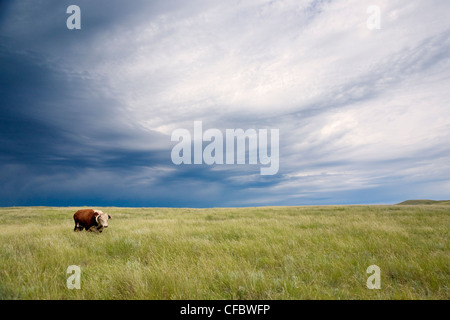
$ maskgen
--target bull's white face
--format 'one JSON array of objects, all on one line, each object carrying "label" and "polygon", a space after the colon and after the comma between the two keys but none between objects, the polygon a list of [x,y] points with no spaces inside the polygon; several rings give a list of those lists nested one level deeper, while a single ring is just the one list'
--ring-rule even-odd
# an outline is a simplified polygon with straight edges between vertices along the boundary
[{"label": "bull's white face", "polygon": [[98,210],[96,211],[94,212],[98,213],[98,216],[96,218],[96,220],[98,224],[98,230],[101,231],[104,229],[102,228],[107,228],[108,226],[108,219],[110,219],[110,217],[108,214],[101,212],[103,211]]}]

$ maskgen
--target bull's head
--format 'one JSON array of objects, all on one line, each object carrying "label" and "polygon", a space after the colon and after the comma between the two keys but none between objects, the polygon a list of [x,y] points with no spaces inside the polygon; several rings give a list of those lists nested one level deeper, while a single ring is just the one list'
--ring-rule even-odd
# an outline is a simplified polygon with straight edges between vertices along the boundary
[{"label": "bull's head", "polygon": [[101,212],[103,211],[97,210],[96,213],[97,214],[95,218],[97,223],[97,230],[101,233],[103,229],[108,227],[108,219],[111,219],[111,216],[108,214]]}]

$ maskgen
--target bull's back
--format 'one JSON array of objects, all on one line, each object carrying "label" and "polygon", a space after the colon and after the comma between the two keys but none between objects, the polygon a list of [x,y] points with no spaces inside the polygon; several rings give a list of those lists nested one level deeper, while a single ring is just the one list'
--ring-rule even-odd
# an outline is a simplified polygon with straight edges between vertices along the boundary
[{"label": "bull's back", "polygon": [[74,215],[74,218],[75,222],[78,222],[83,225],[89,225],[92,220],[92,216],[93,217],[95,212],[94,211],[93,209],[80,209],[82,210],[78,210]]}]

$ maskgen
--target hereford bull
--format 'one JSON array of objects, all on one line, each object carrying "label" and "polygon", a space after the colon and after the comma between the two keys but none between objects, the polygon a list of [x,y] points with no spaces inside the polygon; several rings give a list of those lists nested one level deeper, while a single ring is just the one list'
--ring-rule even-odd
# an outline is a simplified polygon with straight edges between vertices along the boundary
[{"label": "hereford bull", "polygon": [[74,231],[82,231],[84,227],[84,229],[88,231],[95,232],[102,232],[104,228],[108,228],[108,219],[111,219],[111,216],[99,210],[87,209],[83,209],[77,211],[73,216],[75,224]]}]

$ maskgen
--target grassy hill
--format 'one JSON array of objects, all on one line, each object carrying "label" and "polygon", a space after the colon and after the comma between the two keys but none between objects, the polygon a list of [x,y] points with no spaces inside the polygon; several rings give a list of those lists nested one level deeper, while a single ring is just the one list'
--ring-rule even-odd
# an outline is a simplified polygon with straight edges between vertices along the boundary
[{"label": "grassy hill", "polygon": [[[449,242],[450,212],[446,206],[317,206],[311,207],[218,208],[212,209],[125,208],[97,208],[112,215],[108,228],[101,234],[73,231],[73,213],[79,208],[34,207],[16,208],[0,208],[0,299],[444,299],[449,300],[450,266]],[[381,290],[369,290],[366,285],[368,277],[367,267],[377,265],[381,270]],[[68,278],[67,269],[71,264],[81,267],[81,289],[68,289],[66,284]]]},{"label": "grassy hill", "polygon": [[397,204],[400,205],[450,205],[450,200],[443,200],[439,201],[431,200],[408,200]]}]

